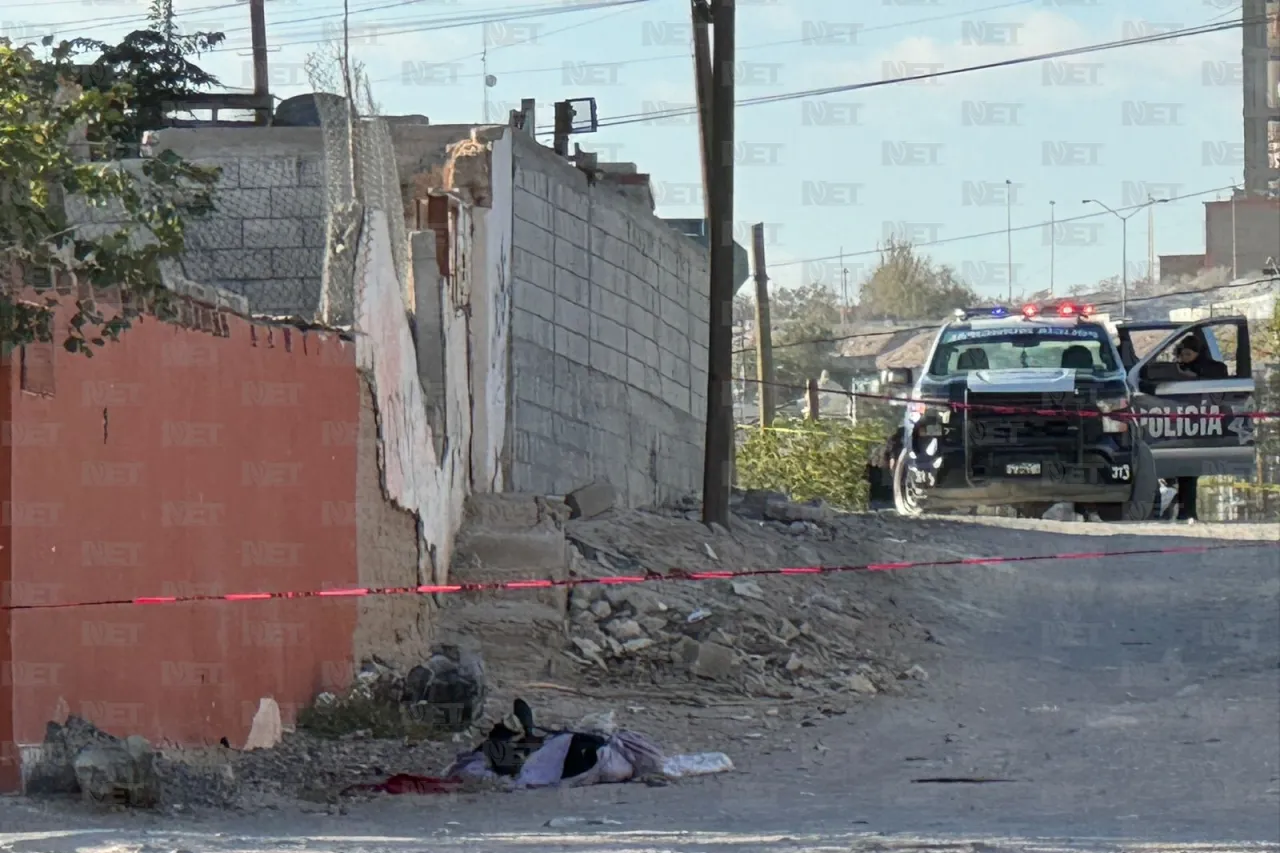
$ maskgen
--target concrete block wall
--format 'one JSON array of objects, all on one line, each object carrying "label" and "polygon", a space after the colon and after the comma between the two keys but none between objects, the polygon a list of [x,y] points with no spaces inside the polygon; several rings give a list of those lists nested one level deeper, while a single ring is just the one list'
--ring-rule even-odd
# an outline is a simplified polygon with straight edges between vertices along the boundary
[{"label": "concrete block wall", "polygon": [[614,483],[628,505],[646,505],[700,488],[707,385],[707,251],[656,218],[651,211],[608,186],[589,185],[585,175],[519,132],[512,145],[514,178],[512,247],[511,412],[508,430],[512,490],[560,494],[598,478]]},{"label": "concrete block wall", "polygon": [[244,295],[253,314],[315,316],[319,306],[325,253],[326,203],[322,137],[318,128],[172,129],[159,132],[156,149],[170,148],[196,164],[221,167],[222,176],[215,199],[216,211],[206,218],[188,224],[187,252],[181,263],[186,278]]},{"label": "concrete block wall", "polygon": [[1222,267],[1230,270],[1233,260],[1233,245],[1236,266],[1240,277],[1260,275],[1269,257],[1280,263],[1280,201],[1256,198],[1238,200],[1233,204],[1229,201],[1205,202],[1206,218],[1206,268]]}]

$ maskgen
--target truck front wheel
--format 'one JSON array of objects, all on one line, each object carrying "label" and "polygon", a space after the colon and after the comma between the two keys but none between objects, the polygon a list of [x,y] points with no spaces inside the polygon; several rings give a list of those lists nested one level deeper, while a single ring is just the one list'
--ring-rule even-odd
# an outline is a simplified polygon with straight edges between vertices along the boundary
[{"label": "truck front wheel", "polygon": [[1159,480],[1156,475],[1156,468],[1153,455],[1144,441],[1135,444],[1133,456],[1134,464],[1133,488],[1129,500],[1123,503],[1097,505],[1096,509],[1100,519],[1105,522],[1136,521],[1146,521],[1151,519],[1160,505]]},{"label": "truck front wheel", "polygon": [[917,517],[923,513],[922,499],[923,491],[913,483],[908,475],[911,467],[909,461],[909,450],[904,448],[897,459],[893,473],[893,493],[895,509],[898,515],[905,517]]}]

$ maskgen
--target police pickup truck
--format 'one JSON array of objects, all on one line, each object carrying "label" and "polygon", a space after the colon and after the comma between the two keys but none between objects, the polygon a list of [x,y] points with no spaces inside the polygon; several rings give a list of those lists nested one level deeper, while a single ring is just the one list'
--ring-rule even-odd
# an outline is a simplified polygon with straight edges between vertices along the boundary
[{"label": "police pickup truck", "polygon": [[[903,425],[881,450],[881,472],[890,483],[896,512],[910,517],[927,510],[1002,505],[1038,515],[1054,503],[1068,502],[1107,521],[1151,519],[1160,505],[1161,480],[1249,472],[1254,462],[1253,420],[1235,416],[1253,409],[1253,386],[1248,363],[1248,329],[1243,317],[1187,323],[1116,325],[1116,340],[1091,306],[1064,302],[1049,306],[1027,305],[1016,314],[1003,307],[961,310],[939,330],[918,378],[911,369],[893,368],[881,374],[882,389],[906,401]],[[1203,380],[1185,373],[1168,355],[1191,335],[1211,359],[1224,357],[1214,327],[1230,330],[1237,364],[1228,379]]]}]

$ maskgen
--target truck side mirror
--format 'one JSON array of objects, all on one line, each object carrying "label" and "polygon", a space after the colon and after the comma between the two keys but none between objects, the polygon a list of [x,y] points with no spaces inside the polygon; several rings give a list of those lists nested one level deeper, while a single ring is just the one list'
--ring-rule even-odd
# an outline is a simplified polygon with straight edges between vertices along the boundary
[{"label": "truck side mirror", "polygon": [[913,371],[909,368],[896,367],[883,370],[881,374],[881,384],[887,386],[910,386],[914,384],[913,379]]}]

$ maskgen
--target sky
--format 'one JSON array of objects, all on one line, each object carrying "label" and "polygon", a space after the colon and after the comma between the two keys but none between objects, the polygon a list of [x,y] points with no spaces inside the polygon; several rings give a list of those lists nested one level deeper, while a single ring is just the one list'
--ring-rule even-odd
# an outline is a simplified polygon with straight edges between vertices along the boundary
[{"label": "sky", "polygon": [[[1128,219],[1126,254],[1120,220],[1086,198],[1120,209],[1155,198],[1202,194],[1153,207],[1155,253],[1198,253],[1204,251],[1204,201],[1225,198],[1242,177],[1239,29],[1147,45],[828,95],[737,108],[735,234],[749,247],[751,223],[765,223],[767,268],[776,287],[822,282],[840,290],[844,269],[852,297],[887,236],[910,240],[992,300],[1015,294],[1096,282],[1128,271],[1131,280],[1147,275],[1148,210]],[[688,0],[652,0],[602,9],[599,0],[351,0],[351,56],[364,63],[382,114],[424,113],[435,124],[506,120],[523,97],[537,99],[539,128],[550,122],[555,100],[595,97],[599,119],[638,118],[573,140],[605,161],[632,161],[651,175],[661,217],[702,217],[698,131],[693,117],[645,118],[644,114],[693,104]],[[1237,18],[1239,2],[1220,0],[738,0],[737,100],[953,69]],[[17,41],[82,36],[111,41],[140,26],[147,7],[141,0],[6,0],[0,13],[0,33]],[[342,39],[342,0],[266,0],[271,90],[282,98],[311,91],[304,61],[326,40]],[[228,42],[200,62],[229,89],[252,89],[248,3],[243,0],[176,0],[182,29],[225,31]],[[465,22],[488,15],[488,25]]]}]

